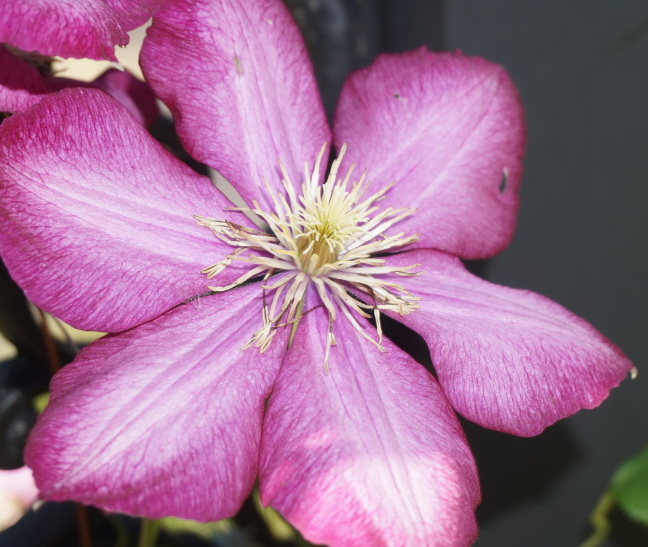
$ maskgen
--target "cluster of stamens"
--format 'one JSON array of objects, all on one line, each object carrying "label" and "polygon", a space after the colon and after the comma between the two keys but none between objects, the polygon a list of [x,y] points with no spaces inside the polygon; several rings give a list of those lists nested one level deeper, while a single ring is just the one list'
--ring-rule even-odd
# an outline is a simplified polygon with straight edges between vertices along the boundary
[{"label": "cluster of stamens", "polygon": [[[254,213],[267,224],[267,231],[254,230],[228,221],[195,216],[199,224],[210,228],[219,239],[236,249],[217,263],[203,270],[209,279],[215,276],[236,260],[255,264],[253,268],[227,286],[208,286],[211,291],[219,292],[226,291],[258,276],[263,276],[263,325],[243,348],[254,345],[264,352],[279,328],[291,326],[291,343],[301,318],[312,310],[303,310],[307,290],[312,284],[329,316],[326,356],[324,360],[326,366],[331,345],[335,345],[332,325],[340,311],[361,334],[381,349],[382,331],[379,312],[386,309],[403,315],[416,310],[418,299],[399,284],[380,278],[385,274],[412,276],[418,273],[412,271],[418,264],[405,267],[386,267],[384,259],[373,256],[417,241],[417,235],[406,236],[402,233],[388,236],[384,233],[395,224],[412,213],[412,209],[380,209],[374,204],[383,199],[392,183],[367,198],[361,199],[369,185],[365,171],[358,181],[351,182],[354,166],[350,167],[343,179],[338,179],[338,171],[346,150],[346,145],[342,147],[338,158],[333,162],[327,181],[320,185],[321,162],[326,150],[326,144],[319,152],[312,174],[306,163],[301,195],[297,197],[294,185],[281,162],[282,182],[286,195],[276,194],[264,179],[265,184],[274,205],[274,212],[263,211],[256,200],[253,208],[235,209]],[[367,335],[354,316],[354,312],[365,317],[375,316],[378,334],[378,341]],[[368,296],[368,303],[352,295],[354,291]]]}]

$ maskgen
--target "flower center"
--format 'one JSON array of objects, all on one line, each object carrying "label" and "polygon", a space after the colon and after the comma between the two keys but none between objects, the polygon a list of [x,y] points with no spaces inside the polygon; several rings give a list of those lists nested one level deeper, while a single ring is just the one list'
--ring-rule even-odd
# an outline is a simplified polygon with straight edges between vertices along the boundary
[{"label": "flower center", "polygon": [[[263,326],[244,347],[254,345],[264,351],[279,328],[292,326],[291,343],[302,316],[312,310],[302,310],[307,289],[312,285],[329,316],[329,328],[326,363],[330,347],[335,344],[331,326],[340,311],[360,333],[381,348],[380,310],[391,310],[403,315],[417,309],[417,299],[401,285],[383,278],[386,273],[404,276],[418,275],[413,270],[418,264],[405,267],[386,267],[384,259],[374,256],[416,241],[417,235],[406,236],[402,233],[388,236],[384,233],[399,221],[413,213],[411,209],[380,208],[375,205],[390,190],[391,184],[363,200],[368,185],[365,171],[358,181],[350,182],[354,169],[353,164],[343,179],[338,177],[338,171],[346,150],[345,144],[332,165],[328,178],[322,185],[319,181],[321,162],[326,150],[326,144],[320,150],[312,174],[306,163],[302,194],[297,198],[294,185],[281,163],[282,182],[286,195],[278,195],[265,183],[275,208],[272,212],[263,211],[255,200],[252,208],[236,210],[254,212],[268,225],[268,231],[258,231],[227,221],[195,216],[199,224],[210,228],[218,238],[235,248],[231,254],[202,271],[211,279],[236,260],[256,265],[228,286],[208,286],[212,291],[221,292],[237,286],[257,276],[263,275],[264,306],[263,311]],[[372,312],[377,324],[378,341],[369,338],[355,318],[353,312],[366,317]],[[369,296],[370,305],[355,297],[353,293]],[[268,304],[268,292],[273,296]]]}]

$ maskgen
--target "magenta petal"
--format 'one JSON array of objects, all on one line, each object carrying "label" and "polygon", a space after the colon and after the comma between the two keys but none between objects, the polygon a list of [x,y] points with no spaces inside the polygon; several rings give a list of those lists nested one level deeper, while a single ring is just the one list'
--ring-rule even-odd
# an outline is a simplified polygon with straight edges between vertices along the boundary
[{"label": "magenta petal", "polygon": [[[205,177],[199,176],[168,153],[114,99],[102,91],[91,89],[70,89],[48,96],[27,112],[9,117],[0,127],[0,209],[4,221],[0,236],[0,253],[11,274],[34,303],[79,328],[106,331],[122,330],[149,319],[206,290],[207,280],[201,271],[227,255],[232,249],[218,240],[208,228],[198,226],[193,214],[218,218],[234,217],[223,209],[229,204]],[[227,284],[243,273],[239,262],[221,273],[216,284]],[[236,222],[245,223],[244,216],[238,213]]]},{"label": "magenta petal", "polygon": [[157,14],[145,40],[141,58],[143,71],[155,92],[172,109],[180,137],[188,151],[197,159],[216,169],[233,184],[249,205],[254,198],[267,210],[272,204],[262,179],[279,189],[281,177],[277,161],[281,159],[294,183],[298,185],[303,181],[304,162],[309,162],[312,169],[317,152],[325,142],[330,142],[330,134],[307,53],[298,30],[289,13],[279,0],[258,0],[251,2],[224,0],[198,0],[194,2],[177,3]]},{"label": "magenta petal", "polygon": [[302,320],[293,346],[284,360],[269,402],[263,429],[260,475],[261,500],[279,510],[310,542],[335,546],[356,546],[379,545],[406,546],[436,545],[445,547],[469,545],[477,534],[473,510],[480,499],[475,464],[457,420],[436,381],[425,369],[385,339],[386,353],[381,353],[342,318],[336,321],[334,328],[338,344],[332,348],[329,374],[325,375],[323,363],[327,322],[323,310],[317,309]]},{"label": "magenta petal", "polygon": [[155,12],[165,7],[171,0],[106,0],[116,15],[122,26],[128,30],[134,29],[148,21]]},{"label": "magenta petal", "polygon": [[112,95],[124,106],[145,126],[149,126],[160,116],[154,93],[146,83],[142,82],[125,70],[111,69],[105,72],[91,84],[66,78],[51,77],[43,78],[36,68],[18,58],[5,47],[0,46],[0,113],[9,113],[22,112],[38,102],[47,94],[69,87],[87,87],[91,85],[103,89]]},{"label": "magenta petal", "polygon": [[37,102],[50,91],[36,68],[24,62],[0,44],[0,113],[13,113],[25,110]]},{"label": "magenta petal", "polygon": [[436,54],[423,49],[400,55],[383,55],[368,68],[354,73],[345,84],[336,113],[334,128],[336,147],[348,144],[348,161],[354,161],[361,170],[367,169],[375,189],[396,180],[396,186],[386,195],[385,205],[416,208],[416,213],[396,226],[394,230],[421,234],[417,247],[432,247],[467,258],[482,258],[500,251],[508,244],[514,229],[518,204],[518,191],[524,142],[523,114],[514,85],[502,68],[482,59],[465,57],[460,54]]},{"label": "magenta petal", "polygon": [[455,409],[467,418],[489,428],[525,436],[536,435],[553,423],[582,409],[597,407],[631,370],[632,365],[622,352],[589,324],[554,302],[538,294],[491,284],[468,273],[459,260],[443,253],[420,250],[389,257],[389,265],[422,264],[423,274],[406,280],[406,288],[422,298],[419,310],[398,319],[421,334],[428,344],[440,383]]},{"label": "magenta petal", "polygon": [[113,50],[115,45],[127,45],[128,36],[117,16],[105,0],[87,0],[79,1],[59,0],[26,0],[17,2],[13,0],[0,0],[0,43],[7,43],[26,51],[37,51],[43,55],[69,57],[116,60]]},{"label": "magenta petal", "polygon": [[279,340],[263,355],[255,349],[240,350],[261,323],[261,292],[257,284],[220,294],[199,299],[178,307],[151,322],[121,334],[107,336],[84,349],[73,363],[63,368],[53,379],[51,401],[30,436],[25,454],[44,499],[57,500],[71,499],[110,510],[156,518],[171,515],[205,521],[232,516],[252,489],[257,473],[259,443],[264,406],[286,347]]},{"label": "magenta petal", "polygon": [[156,121],[160,114],[155,95],[152,90],[146,83],[139,80],[126,70],[109,69],[90,83],[67,78],[51,77],[44,80],[52,92],[59,91],[63,89],[77,87],[94,87],[102,89],[110,94],[136,118],[144,127],[149,127]]},{"label": "magenta petal", "polygon": [[139,80],[134,76],[125,70],[109,69],[98,78],[92,82],[92,85],[108,92],[120,102],[140,123],[146,127],[150,126],[156,121],[160,114],[153,91],[146,83]]}]

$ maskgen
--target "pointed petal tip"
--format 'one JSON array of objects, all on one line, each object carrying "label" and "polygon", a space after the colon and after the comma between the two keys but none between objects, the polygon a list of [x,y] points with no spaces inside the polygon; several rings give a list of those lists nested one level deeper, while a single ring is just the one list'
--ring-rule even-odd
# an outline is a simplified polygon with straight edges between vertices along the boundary
[{"label": "pointed petal tip", "polygon": [[583,409],[590,409],[599,406],[633,369],[632,363],[619,348],[588,323],[549,299],[533,292],[495,285],[470,274],[456,257],[430,250],[416,250],[389,257],[390,264],[398,265],[417,260],[424,264],[424,275],[408,278],[408,288],[423,297],[417,311],[400,318],[401,322],[418,332],[427,342],[440,383],[455,409],[466,418],[488,428],[521,436],[535,436],[552,424]]}]

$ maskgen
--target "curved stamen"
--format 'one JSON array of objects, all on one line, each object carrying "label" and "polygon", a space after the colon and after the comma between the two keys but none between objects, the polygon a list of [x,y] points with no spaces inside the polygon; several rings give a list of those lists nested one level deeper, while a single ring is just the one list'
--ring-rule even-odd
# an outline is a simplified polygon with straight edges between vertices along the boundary
[{"label": "curved stamen", "polygon": [[[337,318],[337,309],[365,337],[369,339],[381,350],[382,330],[380,319],[380,310],[394,311],[402,315],[415,311],[419,299],[401,285],[382,278],[386,273],[407,277],[420,274],[412,270],[420,266],[416,264],[405,267],[385,266],[385,260],[371,256],[416,242],[419,236],[403,234],[385,235],[386,231],[415,211],[411,209],[380,208],[375,204],[383,199],[394,183],[389,184],[367,198],[361,199],[370,184],[365,170],[358,181],[351,182],[354,165],[350,167],[342,180],[337,177],[347,146],[342,147],[324,184],[319,182],[321,164],[327,148],[326,143],[320,150],[312,173],[306,163],[301,195],[297,196],[294,185],[283,165],[279,162],[285,194],[276,194],[268,183],[264,180],[275,210],[263,211],[255,200],[252,208],[235,210],[255,213],[266,223],[271,233],[255,230],[229,221],[196,216],[198,224],[210,228],[218,239],[235,248],[233,252],[217,263],[203,270],[208,278],[213,278],[235,260],[252,263],[256,266],[226,287],[208,287],[218,292],[230,289],[258,275],[265,274],[263,285],[263,325],[246,344],[243,349],[253,345],[265,351],[279,328],[290,326],[292,340],[302,317],[311,311],[302,309],[308,287],[312,284],[329,317],[325,363],[326,368],[331,346],[336,345],[331,325]],[[353,314],[375,318],[378,332],[378,341],[367,336]],[[353,289],[369,296],[373,303],[367,304],[353,297],[348,290]],[[272,292],[272,302],[267,305],[265,292]],[[269,283],[271,277],[278,277],[277,281]]]}]

